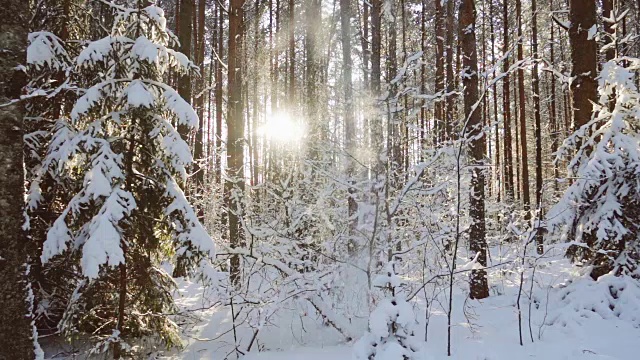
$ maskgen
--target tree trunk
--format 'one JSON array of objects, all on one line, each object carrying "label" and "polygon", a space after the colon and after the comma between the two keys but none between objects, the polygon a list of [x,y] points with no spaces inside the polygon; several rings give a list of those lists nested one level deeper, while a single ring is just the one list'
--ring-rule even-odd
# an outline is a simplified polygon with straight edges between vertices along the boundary
[{"label": "tree trunk", "polygon": [[[356,125],[353,110],[352,68],[351,49],[351,26],[350,22],[351,16],[351,0],[340,0],[341,31],[342,45],[343,69],[344,104],[345,140],[346,150],[348,154],[355,154],[357,145],[355,140],[355,131]],[[348,204],[349,230],[352,235],[356,229],[357,221],[356,217],[357,207],[357,203],[355,197],[355,190],[353,186],[355,182],[355,165],[350,157],[347,156],[346,176],[350,186],[348,190]],[[349,240],[349,251],[354,252],[354,242]]]},{"label": "tree trunk", "polygon": [[[436,68],[435,73],[435,94],[444,93],[445,86],[444,69],[444,59],[445,17],[445,12],[441,1],[435,1],[435,17],[434,21],[435,25],[435,38],[436,42],[435,63]],[[443,139],[445,118],[444,113],[444,102],[440,100],[437,100],[434,106],[434,143],[437,144]],[[423,13],[425,12],[424,5],[423,7]]]},{"label": "tree trunk", "polygon": [[[520,151],[521,155],[520,159],[522,166],[522,175],[521,179],[523,208],[525,212],[525,220],[530,219],[530,200],[528,159],[526,117],[526,103],[524,77],[524,70],[521,65],[518,70],[518,82],[519,104],[520,146]],[[518,40],[517,51],[518,61],[522,62],[523,58],[522,17],[522,10],[521,1],[516,1],[516,11],[518,30]]]},{"label": "tree trunk", "polygon": [[615,14],[613,6],[613,0],[602,0],[603,22],[604,27],[606,34],[605,42],[606,46],[605,57],[605,61],[609,61],[613,59],[616,55],[617,45],[616,46],[615,35],[616,30],[615,27],[615,22],[607,19],[615,20]]},{"label": "tree trunk", "polygon": [[[556,82],[555,75],[550,74],[549,79],[551,89],[550,110],[551,143],[551,153],[554,154],[558,151],[559,123],[556,110]],[[552,21],[550,24],[550,40],[549,44],[550,50],[550,58],[551,66],[555,68],[555,30],[555,25]],[[557,191],[558,187],[559,170],[556,162],[554,160],[553,164],[554,190]],[[553,0],[551,0],[550,10],[554,12]]]},{"label": "tree trunk", "polygon": [[218,14],[217,53],[220,60],[211,60],[216,62],[216,74],[215,97],[216,119],[215,142],[216,164],[215,177],[217,185],[221,183],[222,159],[221,155],[222,151],[222,134],[223,96],[222,88],[223,82],[223,67],[221,63],[224,53],[224,10],[222,5],[218,4]]},{"label": "tree trunk", "polygon": [[446,57],[446,86],[447,96],[445,100],[445,104],[446,108],[443,137],[443,140],[450,140],[455,138],[454,134],[455,102],[455,96],[452,94],[456,87],[453,66],[454,42],[455,8],[455,1],[449,0],[447,4],[446,31]]},{"label": "tree trunk", "polygon": [[[243,91],[243,76],[244,66],[243,62],[244,30],[244,12],[243,7],[245,0],[231,0],[229,8],[228,66],[228,104],[227,127],[228,131],[227,148],[227,169],[226,174],[228,178],[225,183],[225,201],[228,208],[227,212],[229,231],[229,244],[233,248],[244,246],[243,230],[241,221],[242,211],[240,198],[244,192],[245,179],[244,172],[244,113],[242,97]],[[232,283],[238,284],[240,273],[240,256],[234,255],[231,259],[230,279]]]},{"label": "tree trunk", "polygon": [[295,103],[295,7],[294,0],[289,0],[289,28],[288,26],[289,34],[289,84],[288,93],[289,97],[290,107],[293,107]]},{"label": "tree trunk", "polygon": [[[181,47],[180,46],[180,51],[191,59],[191,49],[193,10],[193,0],[180,0],[180,14],[179,12],[180,25],[178,35]],[[183,99],[189,103],[191,103],[191,97],[192,93],[191,84],[191,75],[187,73],[185,74],[179,75],[178,84],[178,93]],[[185,125],[179,125],[178,130],[184,141],[188,141],[188,127]]]},{"label": "tree trunk", "polygon": [[[195,101],[195,108],[199,117],[199,126],[195,137],[194,156],[194,160],[201,160],[205,156],[204,151],[204,131],[205,127],[204,118],[204,93],[205,83],[204,81],[206,74],[204,63],[205,49],[204,33],[205,31],[205,0],[198,0],[197,17],[197,33],[196,52],[195,56],[196,64],[200,69],[201,74],[196,79],[196,92],[201,94]],[[201,194],[204,187],[204,178],[205,168],[196,163],[195,169],[196,175],[196,186],[195,193]],[[199,216],[204,217],[204,211],[202,207],[199,207]]]},{"label": "tree trunk", "polygon": [[319,160],[319,154],[318,147],[319,143],[323,141],[326,135],[326,121],[321,121],[319,114],[319,109],[318,89],[320,78],[321,67],[319,61],[318,40],[317,35],[322,23],[321,4],[321,0],[307,0],[305,11],[305,44],[307,56],[306,63],[306,68],[307,76],[305,85],[306,89],[306,118],[310,126],[310,142],[311,158],[315,160]]},{"label": "tree trunk", "polygon": [[[371,65],[371,90],[375,105],[377,106],[381,92],[381,22],[382,0],[371,0],[372,7],[371,10],[371,36],[372,40]],[[382,167],[383,165],[380,156],[383,144],[382,141],[383,135],[381,122],[379,118],[373,115],[372,125],[372,138],[371,145],[374,155],[374,170],[375,176],[380,176],[383,170]]]},{"label": "tree trunk", "polygon": [[[482,116],[476,107],[478,100],[478,72],[475,27],[476,13],[474,0],[462,0],[460,4],[459,29],[459,34],[461,41],[462,60],[465,73],[462,79],[464,91],[464,113],[468,123],[465,130],[465,138],[470,139],[469,148],[471,155],[472,174],[470,202],[470,216],[472,220],[469,232],[469,246],[472,254],[478,254],[478,263],[483,266],[487,265],[485,230],[484,168],[483,170],[486,138],[483,132]],[[486,270],[472,270],[470,285],[470,298],[475,299],[482,299],[489,296]]]},{"label": "tree trunk", "polygon": [[508,0],[503,0],[503,54],[505,57],[503,64],[503,73],[505,73],[503,84],[503,105],[504,117],[503,121],[504,133],[504,171],[505,193],[505,200],[509,202],[514,200],[514,180],[513,171],[512,148],[511,125],[510,78],[508,74],[509,68],[509,57],[506,55],[509,50],[508,5]]},{"label": "tree trunk", "polygon": [[[2,282],[0,289],[0,359],[34,359],[34,346],[29,301],[27,266],[29,259],[28,239],[22,228],[24,221],[24,178],[23,155],[23,122],[24,110],[22,102],[0,108],[0,271]],[[0,105],[20,97],[25,81],[23,71],[16,71],[16,67],[25,63],[26,58],[25,51],[27,44],[28,5],[21,1],[7,0],[0,7],[0,63]]]},{"label": "tree trunk", "polygon": [[[496,199],[498,203],[501,201],[501,196],[503,185],[501,179],[502,170],[501,172],[500,149],[500,136],[498,119],[497,84],[495,81],[493,84],[493,101],[494,115],[493,119],[495,128],[495,156],[496,160],[494,168],[495,168],[496,194]],[[494,15],[493,1],[490,1],[490,31],[491,51],[492,63],[494,71],[493,72],[493,77],[495,80],[496,74],[495,40],[494,27],[494,23],[493,19]]]},{"label": "tree trunk", "polygon": [[[532,55],[534,62],[532,72],[532,84],[535,126],[536,158],[536,206],[539,212],[537,215],[540,219],[542,216],[542,189],[543,175],[541,129],[541,123],[540,92],[538,66],[537,19],[537,7],[536,0],[531,0],[532,20]],[[543,254],[543,238],[541,229],[537,229],[536,233],[537,253]]]},{"label": "tree trunk", "polygon": [[575,131],[588,122],[591,118],[593,108],[591,103],[597,101],[596,94],[597,84],[595,78],[597,74],[597,64],[595,32],[596,26],[596,4],[595,0],[569,0],[569,20],[571,25],[569,29],[569,41],[570,39],[572,70],[571,75],[573,79],[571,83],[573,115],[572,120],[572,130]]}]

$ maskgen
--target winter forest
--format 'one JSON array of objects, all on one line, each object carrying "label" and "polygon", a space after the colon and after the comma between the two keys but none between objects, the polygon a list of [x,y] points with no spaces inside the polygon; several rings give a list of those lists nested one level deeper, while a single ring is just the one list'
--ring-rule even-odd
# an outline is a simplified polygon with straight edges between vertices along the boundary
[{"label": "winter forest", "polygon": [[640,0],[0,0],[0,360],[43,359],[390,360],[637,359],[640,334]]}]

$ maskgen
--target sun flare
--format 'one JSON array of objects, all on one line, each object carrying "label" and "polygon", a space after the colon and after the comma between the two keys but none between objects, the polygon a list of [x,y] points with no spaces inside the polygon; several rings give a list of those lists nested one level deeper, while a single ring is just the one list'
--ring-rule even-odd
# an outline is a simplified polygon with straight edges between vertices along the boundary
[{"label": "sun flare", "polygon": [[265,124],[258,129],[259,134],[273,141],[286,144],[299,142],[304,135],[305,131],[304,127],[300,122],[293,119],[290,114],[279,112],[277,113],[267,114],[266,120]]}]

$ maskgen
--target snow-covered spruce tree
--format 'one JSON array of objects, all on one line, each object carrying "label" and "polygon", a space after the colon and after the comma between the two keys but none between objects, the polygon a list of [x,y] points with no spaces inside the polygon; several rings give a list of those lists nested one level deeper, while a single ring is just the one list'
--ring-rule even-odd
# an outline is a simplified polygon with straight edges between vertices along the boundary
[{"label": "snow-covered spruce tree", "polygon": [[130,347],[127,343],[132,339],[146,337],[170,346],[179,344],[176,325],[167,315],[175,309],[172,294],[174,281],[161,264],[170,263],[182,273],[206,264],[213,255],[214,244],[199,222],[179,185],[186,180],[185,166],[193,161],[187,144],[177,132],[176,126],[198,127],[198,118],[191,106],[172,89],[161,81],[163,74],[171,67],[183,72],[196,69],[186,56],[167,47],[176,43],[176,38],[165,26],[163,11],[155,6],[133,9],[111,4],[110,9],[115,14],[110,36],[89,43],[76,58],[76,70],[87,83],[77,84],[83,89],[68,118],[63,117],[57,121],[40,169],[31,183],[29,203],[33,208],[42,197],[40,185],[47,178],[73,175],[78,181],[77,191],[48,231],[41,258],[44,264],[62,255],[77,263],[81,273],[58,328],[67,337],[89,334],[96,343],[93,352],[103,352],[113,346],[114,357],[124,356]]},{"label": "snow-covered spruce tree", "polygon": [[599,80],[599,103],[595,105],[593,118],[565,141],[558,156],[575,153],[569,164],[569,176],[576,178],[548,215],[549,227],[560,232],[573,242],[568,249],[567,255],[587,268],[593,279],[610,272],[640,277],[638,267],[640,260],[640,157],[640,93],[634,82],[634,77],[640,68],[640,58],[618,58],[603,64]]},{"label": "snow-covered spruce tree", "polygon": [[354,345],[354,359],[359,360],[406,360],[419,359],[420,342],[414,335],[413,328],[416,323],[415,316],[412,308],[406,300],[402,291],[402,282],[395,272],[393,262],[389,262],[383,272],[374,281],[374,286],[381,288],[388,293],[388,298],[382,299],[374,311],[370,314],[369,323],[369,331]]}]

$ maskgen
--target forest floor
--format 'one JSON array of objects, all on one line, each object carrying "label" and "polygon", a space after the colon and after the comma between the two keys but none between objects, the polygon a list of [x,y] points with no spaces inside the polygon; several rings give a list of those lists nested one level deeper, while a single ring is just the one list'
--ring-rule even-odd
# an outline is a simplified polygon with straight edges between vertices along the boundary
[{"label": "forest floor", "polygon": [[[509,264],[488,268],[491,297],[480,301],[468,299],[467,273],[458,275],[453,297],[452,356],[447,357],[447,325],[448,291],[445,286],[429,289],[437,296],[427,311],[424,294],[411,301],[418,321],[415,331],[418,339],[425,339],[425,328],[428,334],[420,360],[523,360],[527,359],[562,360],[637,360],[640,341],[640,283],[630,278],[606,275],[595,281],[583,275],[562,256],[564,249],[548,250],[545,257],[536,261],[534,281],[531,288],[532,265],[527,267],[521,299],[523,345],[519,346],[519,334],[517,300],[521,274],[505,249],[492,249],[491,257],[496,264]],[[189,360],[204,359],[225,360],[352,360],[353,341],[349,342],[334,328],[324,324],[320,316],[306,301],[292,302],[265,319],[256,310],[251,314],[253,324],[262,319],[263,324],[248,353],[244,354],[235,351],[234,343],[240,344],[239,349],[245,353],[254,336],[254,329],[246,325],[246,311],[237,316],[235,337],[230,308],[219,305],[214,288],[204,287],[200,283],[180,280],[176,300],[183,311],[190,315],[178,321],[183,329],[184,349],[146,354],[142,359]],[[362,301],[366,281],[356,276],[347,275],[340,301],[352,316],[351,329],[359,338],[367,329],[367,317],[353,305]],[[48,359],[93,358],[79,355],[78,346],[64,345],[62,339],[47,338],[43,345]],[[240,307],[235,305],[236,316]]]},{"label": "forest floor", "polygon": [[[558,249],[556,255],[537,262],[532,301],[529,300],[531,268],[525,273],[524,289],[520,302],[522,313],[522,334],[523,346],[519,345],[517,298],[519,287],[519,272],[513,268],[496,267],[489,270],[491,297],[481,301],[469,300],[462,280],[455,290],[453,302],[452,357],[447,357],[447,324],[445,290],[439,301],[434,301],[429,311],[428,335],[423,360],[458,359],[462,360],[577,359],[611,359],[626,360],[637,359],[640,336],[640,287],[637,281],[627,278],[617,278],[607,275],[596,282],[577,273],[577,269],[561,256],[562,250]],[[193,323],[185,334],[186,347],[181,352],[159,357],[166,359],[229,359],[258,360],[352,360],[353,342],[347,343],[337,331],[323,324],[315,312],[302,306],[281,310],[259,333],[250,353],[242,356],[234,351],[230,311],[215,307],[198,312],[199,321]],[[206,290],[194,283],[182,283],[180,305],[190,308],[208,307]],[[423,340],[425,336],[425,301],[414,301],[417,320],[416,335]],[[246,349],[253,336],[253,330],[245,326],[239,326],[235,338]],[[352,327],[361,335],[367,328],[367,318],[353,320]]]}]

